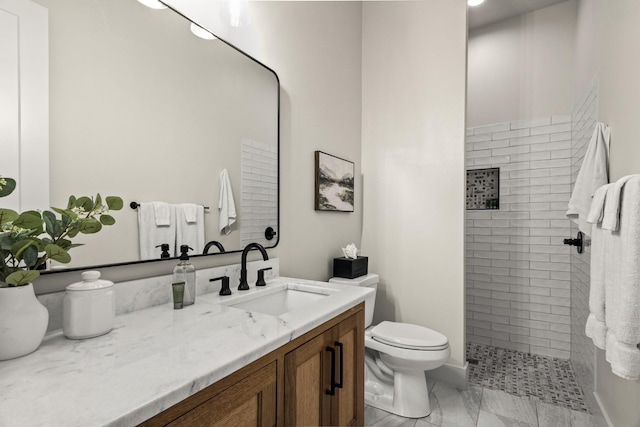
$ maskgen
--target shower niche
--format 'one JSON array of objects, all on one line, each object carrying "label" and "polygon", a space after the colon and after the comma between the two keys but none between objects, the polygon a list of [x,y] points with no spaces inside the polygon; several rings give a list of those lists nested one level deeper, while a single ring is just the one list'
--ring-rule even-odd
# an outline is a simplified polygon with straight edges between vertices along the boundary
[{"label": "shower niche", "polygon": [[466,210],[495,210],[499,209],[499,168],[487,168],[485,169],[479,169],[467,170],[466,175]]}]

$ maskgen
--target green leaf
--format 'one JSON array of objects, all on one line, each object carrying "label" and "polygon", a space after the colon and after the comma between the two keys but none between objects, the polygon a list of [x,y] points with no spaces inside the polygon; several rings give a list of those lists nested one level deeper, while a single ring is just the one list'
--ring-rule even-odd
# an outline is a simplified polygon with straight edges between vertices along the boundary
[{"label": "green leaf", "polygon": [[107,198],[106,196],[106,201],[107,205],[110,210],[121,210],[123,206],[123,199],[117,196],[108,196]]},{"label": "green leaf", "polygon": [[18,260],[22,260],[24,251],[29,247],[33,246],[37,254],[37,241],[30,239],[22,239],[24,240],[19,240],[12,245],[10,251],[14,256]]},{"label": "green leaf", "polygon": [[102,228],[102,224],[98,220],[91,218],[83,218],[78,221],[77,228],[81,233],[86,234],[91,234],[99,232]]},{"label": "green leaf", "polygon": [[40,276],[40,272],[33,270],[20,270],[22,271],[17,271],[13,273],[6,277],[5,281],[8,285],[13,286],[22,286],[27,284],[31,282],[35,279]]},{"label": "green leaf", "polygon": [[11,222],[18,218],[19,214],[13,210],[9,209],[0,208],[0,224],[5,224],[3,223]]},{"label": "green leaf", "polygon": [[94,205],[92,200],[89,197],[83,196],[79,198],[78,198],[76,202],[76,206],[78,207],[82,207],[85,212],[88,212],[92,210]]},{"label": "green leaf", "polygon": [[74,212],[70,210],[66,209],[62,209],[54,207],[50,208],[62,216],[63,216],[63,223],[64,221],[64,217],[67,217],[73,219],[77,219],[78,215]]},{"label": "green leaf", "polygon": [[43,224],[43,220],[41,219],[40,215],[34,215],[32,211],[28,211],[23,213],[18,216],[18,218],[13,221],[13,225],[25,229],[34,229],[39,228]]},{"label": "green leaf", "polygon": [[102,199],[99,193],[98,193],[95,200],[93,204],[92,210],[96,211],[102,208]]},{"label": "green leaf", "polygon": [[14,179],[10,178],[4,178],[0,177],[0,197],[5,197],[11,194],[14,190],[16,186],[16,182]]},{"label": "green leaf", "polygon": [[70,210],[76,206],[76,200],[77,200],[75,196],[71,195],[69,198],[68,202],[67,209]]},{"label": "green leaf", "polygon": [[27,266],[27,267],[31,269],[35,266],[37,262],[39,257],[38,253],[38,249],[34,246],[28,246],[24,251],[22,255],[23,260]]},{"label": "green leaf", "polygon": [[45,247],[45,252],[49,258],[62,263],[68,263],[71,261],[71,257],[68,252],[59,246],[55,244],[50,244]]},{"label": "green leaf", "polygon": [[111,225],[115,224],[116,220],[112,216],[105,214],[104,214],[100,216],[100,222],[104,225]]},{"label": "green leaf", "polygon": [[16,241],[14,237],[11,236],[11,233],[7,232],[3,233],[0,233],[0,250],[10,251],[11,248]]},{"label": "green leaf", "polygon": [[74,227],[69,230],[67,234],[68,237],[73,238],[77,236],[80,231],[79,229]]},{"label": "green leaf", "polygon": [[46,232],[54,239],[58,237],[62,234],[64,230],[62,226],[62,222],[57,220],[56,215],[49,211],[43,211],[42,215],[46,228]]}]

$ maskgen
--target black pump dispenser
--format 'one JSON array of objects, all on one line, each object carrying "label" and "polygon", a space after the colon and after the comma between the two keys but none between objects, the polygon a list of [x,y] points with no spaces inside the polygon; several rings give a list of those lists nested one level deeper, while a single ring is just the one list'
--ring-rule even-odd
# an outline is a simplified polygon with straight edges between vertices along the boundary
[{"label": "black pump dispenser", "polygon": [[179,260],[184,261],[190,260],[189,259],[188,251],[193,249],[187,245],[181,245],[180,249],[181,253]]},{"label": "black pump dispenser", "polygon": [[160,247],[161,249],[161,258],[170,258],[169,249],[170,247],[168,243],[164,243],[160,245],[155,246],[157,247],[155,248]]}]

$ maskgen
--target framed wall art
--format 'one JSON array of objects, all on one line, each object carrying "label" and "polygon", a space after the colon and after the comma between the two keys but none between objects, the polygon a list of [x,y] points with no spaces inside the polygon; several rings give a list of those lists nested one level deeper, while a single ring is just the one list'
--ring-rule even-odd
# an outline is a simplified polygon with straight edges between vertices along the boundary
[{"label": "framed wall art", "polygon": [[354,178],[355,168],[353,162],[319,151],[315,151],[315,210],[326,211],[354,212]]}]

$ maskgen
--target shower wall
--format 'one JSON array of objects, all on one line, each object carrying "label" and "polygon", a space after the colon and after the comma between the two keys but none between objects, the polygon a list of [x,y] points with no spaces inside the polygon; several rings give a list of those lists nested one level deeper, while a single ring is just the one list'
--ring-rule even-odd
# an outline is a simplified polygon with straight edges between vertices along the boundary
[{"label": "shower wall", "polygon": [[[588,245],[582,254],[578,254],[575,250],[571,250],[571,326],[572,330],[571,339],[571,362],[578,381],[588,399],[593,399],[594,383],[594,372],[595,348],[590,338],[586,337],[585,332],[586,321],[589,313],[588,299],[590,286],[590,248]],[[598,80],[594,79],[589,86],[581,100],[576,105],[572,114],[572,154],[571,179],[572,187],[575,182],[585,154],[587,146],[596,124],[598,115]],[[571,226],[571,235],[575,236],[579,230],[572,221]],[[594,402],[590,402],[591,409],[598,407]]]},{"label": "shower wall", "polygon": [[466,228],[466,274],[467,341],[485,344],[548,356],[568,359],[570,355],[571,337],[570,298],[570,248],[562,244],[562,239],[571,236],[570,222],[565,215],[570,194],[572,154],[572,115],[557,115],[467,129],[466,148],[467,169],[500,168],[500,205],[498,210],[468,210]]}]

